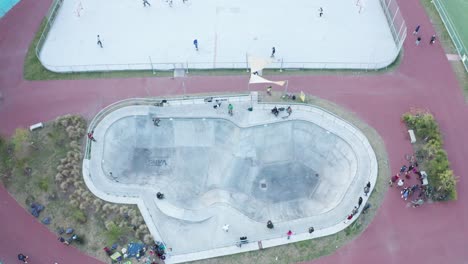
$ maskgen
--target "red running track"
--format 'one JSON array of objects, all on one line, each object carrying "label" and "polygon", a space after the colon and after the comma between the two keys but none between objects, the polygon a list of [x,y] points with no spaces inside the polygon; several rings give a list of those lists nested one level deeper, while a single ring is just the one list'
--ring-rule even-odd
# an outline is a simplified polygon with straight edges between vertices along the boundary
[{"label": "red running track", "polygon": [[[418,209],[410,208],[393,189],[389,190],[374,220],[361,236],[329,256],[310,262],[317,263],[389,263],[462,264],[468,263],[468,216],[466,206],[468,198],[465,194],[468,186],[463,174],[468,168],[465,158],[468,154],[464,132],[468,130],[467,109],[459,86],[441,47],[437,42],[432,47],[428,43],[428,38],[434,31],[428,18],[418,0],[398,0],[410,32],[416,24],[420,24],[423,41],[419,47],[415,46],[412,34],[405,43],[402,63],[395,71],[379,75],[311,76],[287,76],[290,90],[297,92],[301,90],[345,106],[373,126],[383,138],[388,151],[391,169],[396,172],[404,161],[403,155],[411,150],[404,127],[399,117],[411,107],[430,108],[439,122],[444,136],[446,149],[456,175],[460,176],[458,187],[459,199],[455,202],[439,204],[427,204]],[[61,114],[76,113],[91,117],[106,105],[124,98],[176,94],[183,94],[181,81],[165,78],[145,78],[57,81],[26,81],[22,79],[23,60],[30,42],[50,4],[51,0],[23,0],[0,21],[0,91],[4,98],[0,103],[0,133],[10,135],[16,127],[25,127],[36,122],[50,120]],[[7,263],[15,263],[18,250],[31,255],[31,263],[51,263],[57,259],[61,263],[98,263],[71,247],[64,250],[47,229],[39,224],[6,194],[5,190],[0,188],[1,203],[0,256]],[[188,93],[223,91],[245,91],[247,87],[247,77],[190,77],[185,82]],[[286,77],[274,76],[279,80]]]}]

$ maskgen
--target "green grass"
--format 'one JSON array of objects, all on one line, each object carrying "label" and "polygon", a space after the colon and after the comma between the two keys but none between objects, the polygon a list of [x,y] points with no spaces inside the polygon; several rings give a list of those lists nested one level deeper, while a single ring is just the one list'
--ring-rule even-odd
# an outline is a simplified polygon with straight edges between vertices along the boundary
[{"label": "green grass", "polygon": [[447,12],[448,17],[452,21],[456,31],[457,31],[459,37],[465,48],[468,47],[468,26],[467,28],[468,1],[464,0],[450,0],[446,1],[441,1]]},{"label": "green grass", "polygon": [[[457,54],[456,48],[452,41],[442,20],[433,3],[429,0],[420,0],[420,2],[424,7],[431,20],[431,22],[436,30],[436,34],[446,53],[451,54]],[[452,61],[451,64],[454,71],[456,75],[463,92],[464,96],[466,102],[468,102],[468,74],[465,69],[463,64],[459,61]],[[466,32],[468,29],[468,27],[464,27]],[[453,0],[451,0],[444,2],[449,2]],[[409,29],[410,32],[413,29]],[[463,15],[461,18],[463,19]]]},{"label": "green grass", "polygon": [[[31,132],[24,130],[19,130],[13,137],[8,139],[0,137],[0,180],[21,206],[28,208],[31,202],[38,202],[46,207],[40,216],[39,220],[46,216],[51,217],[52,221],[47,227],[54,233],[59,228],[73,227],[80,238],[88,237],[83,244],[76,243],[72,244],[81,250],[104,261],[108,261],[108,256],[102,251],[102,247],[108,245],[106,239],[107,231],[104,226],[103,222],[115,216],[115,212],[109,215],[94,212],[92,208],[80,209],[70,204],[71,189],[64,193],[55,181],[55,177],[60,160],[66,157],[70,147],[70,140],[63,126],[57,125],[53,121],[44,123],[44,128]],[[123,245],[130,241],[138,241],[133,231],[128,226],[124,226],[118,233],[114,229],[110,235],[120,237],[119,243]],[[24,170],[27,166],[33,169],[29,176]]]},{"label": "green grass", "polygon": [[[30,45],[24,62],[23,77],[27,80],[64,80],[87,79],[112,78],[156,77],[173,77],[173,71],[157,71],[153,72],[149,70],[123,71],[95,72],[60,73],[53,72],[46,69],[37,58],[35,49],[42,33],[46,25],[46,18],[44,18],[33,40]],[[395,70],[399,65],[401,61],[401,57],[402,51],[391,65],[379,70],[365,70],[327,69],[323,70],[317,69],[307,69],[303,70],[297,69],[291,69],[282,71],[266,69],[263,71],[264,75],[325,75],[354,75],[377,74]],[[249,76],[247,69],[220,69],[218,70],[189,70],[188,76]]]}]

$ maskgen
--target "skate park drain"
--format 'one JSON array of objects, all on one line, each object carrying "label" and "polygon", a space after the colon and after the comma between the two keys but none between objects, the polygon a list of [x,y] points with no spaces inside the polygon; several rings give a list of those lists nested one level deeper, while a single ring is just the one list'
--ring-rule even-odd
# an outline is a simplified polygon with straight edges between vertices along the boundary
[{"label": "skate park drain", "polygon": [[267,184],[265,179],[264,179],[259,182],[260,184],[260,189],[263,190],[267,190]]}]

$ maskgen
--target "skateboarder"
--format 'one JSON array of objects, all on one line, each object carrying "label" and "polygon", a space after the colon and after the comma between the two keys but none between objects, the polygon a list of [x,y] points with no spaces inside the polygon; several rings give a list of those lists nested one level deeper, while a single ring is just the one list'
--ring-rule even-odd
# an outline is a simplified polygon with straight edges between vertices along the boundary
[{"label": "skateboarder", "polygon": [[94,131],[92,131],[88,133],[88,138],[93,141],[96,142],[96,141],[93,135]]},{"label": "skateboarder", "polygon": [[198,41],[196,38],[193,42],[193,44],[195,47],[196,51],[198,51]]},{"label": "skateboarder", "polygon": [[272,51],[271,55],[272,59],[275,55],[276,50],[275,47],[272,47]]},{"label": "skateboarder", "polygon": [[100,37],[101,36],[97,35],[97,43],[102,49],[103,47],[103,45],[100,39]]}]

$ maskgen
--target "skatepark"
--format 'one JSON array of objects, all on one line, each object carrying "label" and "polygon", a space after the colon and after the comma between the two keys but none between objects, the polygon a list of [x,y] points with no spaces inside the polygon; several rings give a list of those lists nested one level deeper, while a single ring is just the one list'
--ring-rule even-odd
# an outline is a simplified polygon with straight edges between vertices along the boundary
[{"label": "skatepark", "polygon": [[[175,263],[257,249],[258,241],[265,247],[292,242],[284,237],[288,230],[295,230],[299,240],[332,234],[345,228],[349,224],[344,222],[360,196],[364,197],[363,188],[369,181],[374,186],[378,170],[375,155],[368,141],[362,133],[350,124],[319,108],[299,104],[291,106],[293,114],[289,115],[283,110],[277,117],[269,111],[276,105],[256,103],[257,93],[251,95],[170,100],[162,106],[155,105],[118,107],[119,103],[114,104],[115,111],[104,110],[105,116],[98,114],[92,125],[96,142],[88,141],[89,159],[84,160],[83,171],[87,185],[95,195],[110,202],[138,204],[146,223],[156,240],[163,241],[167,247],[172,249],[170,261]],[[241,236],[247,236],[250,246],[239,248],[235,246]],[[227,114],[227,104],[236,105],[233,116]],[[268,220],[276,224],[274,229],[267,229],[266,224]],[[316,231],[312,236],[306,232],[312,224]],[[164,193],[164,199],[157,199],[157,192]],[[223,231],[222,226],[229,225],[229,232]],[[196,237],[198,241],[194,244],[190,237]]]}]

